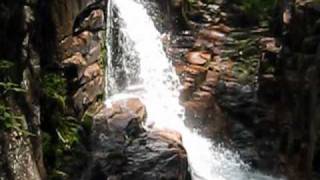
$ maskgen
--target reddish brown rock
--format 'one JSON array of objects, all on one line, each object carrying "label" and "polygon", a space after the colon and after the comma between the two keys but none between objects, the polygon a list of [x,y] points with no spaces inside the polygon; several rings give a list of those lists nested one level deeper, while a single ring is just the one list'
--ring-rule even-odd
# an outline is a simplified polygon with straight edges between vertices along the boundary
[{"label": "reddish brown rock", "polygon": [[104,92],[104,82],[105,84],[104,78],[103,76],[99,76],[94,79],[90,81],[82,86],[74,93],[72,97],[74,105],[74,108],[82,113],[84,113],[81,111],[85,109],[96,100],[98,96],[103,94]]},{"label": "reddish brown rock", "polygon": [[63,60],[62,64],[66,67],[71,66],[86,66],[87,64],[86,60],[82,55],[81,53],[77,52],[70,57],[64,60]]},{"label": "reddish brown rock", "polygon": [[206,68],[202,67],[203,66],[190,65],[185,68],[185,73],[189,74],[192,78],[194,78],[196,86],[197,86],[201,83],[206,79],[207,72],[208,72]]},{"label": "reddish brown rock", "polygon": [[95,30],[104,28],[105,21],[104,14],[104,12],[100,9],[96,9],[98,10],[93,10],[81,23],[76,29],[75,31],[77,31],[85,29]]},{"label": "reddish brown rock", "polygon": [[262,47],[263,50],[268,52],[275,53],[279,53],[281,49],[282,48],[277,45],[277,40],[273,37],[265,37],[260,39],[260,43]]},{"label": "reddish brown rock", "polygon": [[220,24],[218,25],[214,25],[209,27],[208,29],[213,30],[215,30],[219,32],[228,33],[232,31],[234,29],[224,24]]},{"label": "reddish brown rock", "polygon": [[192,85],[195,81],[195,79],[191,77],[185,77],[184,81],[190,83],[192,83]]},{"label": "reddish brown rock", "polygon": [[195,88],[193,83],[187,82],[186,81],[183,85],[183,87],[180,94],[180,98],[183,100],[188,100],[191,96]]},{"label": "reddish brown rock", "polygon": [[[123,135],[127,133],[133,133],[137,135],[137,133],[141,133],[145,131],[142,126],[145,120],[146,116],[146,109],[143,103],[137,98],[132,98],[128,99],[125,99],[113,102],[111,105],[105,107],[94,117],[95,123],[99,124],[103,127],[105,132],[99,132],[100,128],[97,129],[98,132],[93,133],[108,133],[106,134],[114,133],[114,135],[119,136]],[[134,134],[129,134],[132,135]]]},{"label": "reddish brown rock", "polygon": [[80,70],[78,77],[80,79],[80,83],[83,84],[89,82],[89,81],[94,79],[99,76],[103,76],[103,73],[101,68],[98,63],[94,63],[96,64],[93,64],[85,68],[85,69],[82,73]]},{"label": "reddish brown rock", "polygon": [[200,87],[201,92],[202,91],[211,92],[212,91],[212,87],[205,85],[201,86]]},{"label": "reddish brown rock", "polygon": [[215,99],[210,93],[206,92],[200,92],[202,91],[198,92],[197,91],[198,97],[197,97],[184,103],[184,104],[186,111],[186,115],[187,121],[191,121],[192,127],[198,128],[201,129],[202,134],[207,136],[208,137],[212,137],[216,135],[219,135],[226,127],[226,119],[224,116],[223,112],[215,100]]},{"label": "reddish brown rock", "polygon": [[94,41],[93,45],[90,46],[88,50],[88,52],[85,57],[86,57],[88,65],[89,64],[91,64],[96,62],[100,60],[100,59],[103,55],[102,52],[103,52],[102,50],[101,43],[97,42],[99,41]]},{"label": "reddish brown rock", "polygon": [[125,113],[126,114],[130,114],[137,117],[141,122],[144,121],[145,117],[147,116],[146,109],[143,103],[137,98],[132,98],[130,99],[126,99],[117,101],[113,103],[111,107],[108,107],[108,111],[110,111],[111,112],[110,117],[112,117],[116,115],[117,114],[121,114]]},{"label": "reddish brown rock", "polygon": [[214,44],[208,39],[202,38],[197,38],[196,42],[194,43],[194,47],[202,48],[204,47],[208,49],[212,49],[214,48]]},{"label": "reddish brown rock", "polygon": [[63,58],[66,59],[70,57],[74,54],[78,52],[82,54],[87,54],[91,48],[89,47],[96,47],[96,45],[100,43],[96,42],[93,42],[93,33],[89,31],[85,31],[76,36],[70,36],[65,39],[61,42],[61,46],[63,50]]},{"label": "reddish brown rock", "polygon": [[207,63],[207,62],[211,60],[211,56],[210,53],[203,51],[194,51],[196,52],[191,52],[187,53],[186,58],[187,62],[189,62],[191,64],[199,65],[203,65]]},{"label": "reddish brown rock", "polygon": [[181,75],[184,71],[185,67],[185,64],[181,63],[176,63],[178,64],[174,64],[174,65],[177,75]]},{"label": "reddish brown rock", "polygon": [[215,30],[203,29],[205,30],[200,31],[199,35],[204,39],[208,39],[212,41],[224,41],[226,38],[225,34]]},{"label": "reddish brown rock", "polygon": [[111,106],[102,110],[94,119],[91,141],[93,151],[91,157],[92,157],[91,164],[87,171],[84,175],[82,179],[94,180],[97,179],[130,179],[135,180],[150,179],[156,179],[160,178],[166,180],[172,179],[179,180],[185,180],[191,178],[188,169],[188,164],[186,152],[182,145],[181,135],[176,131],[165,129],[154,129],[150,131],[145,131],[142,125],[146,112],[145,107],[139,99],[135,98],[114,101]]},{"label": "reddish brown rock", "polygon": [[193,96],[193,100],[204,100],[206,101],[211,99],[212,98],[212,94],[210,92],[206,91],[198,91],[194,93]]},{"label": "reddish brown rock", "polygon": [[158,138],[162,139],[166,141],[172,141],[173,143],[177,143],[181,145],[182,145],[182,137],[180,133],[179,132],[168,129],[155,129],[151,131],[150,136],[151,137],[158,139]]},{"label": "reddish brown rock", "polygon": [[204,75],[207,71],[207,68],[201,66],[195,65],[190,65],[185,67],[185,72],[187,72],[191,74],[195,74],[204,73]]},{"label": "reddish brown rock", "polygon": [[185,103],[184,104],[186,110],[186,114],[188,118],[197,119],[208,119],[207,116],[209,112],[211,112],[210,108],[210,104],[207,103],[202,101],[189,101]]}]

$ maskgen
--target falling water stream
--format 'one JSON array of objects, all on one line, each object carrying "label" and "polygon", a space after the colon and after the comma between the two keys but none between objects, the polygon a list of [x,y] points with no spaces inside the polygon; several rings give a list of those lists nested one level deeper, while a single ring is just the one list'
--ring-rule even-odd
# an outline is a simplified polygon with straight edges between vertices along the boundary
[{"label": "falling water stream", "polygon": [[[193,180],[272,180],[273,178],[252,172],[249,166],[242,162],[238,155],[227,149],[200,135],[196,129],[189,129],[184,123],[184,107],[179,104],[179,93],[180,83],[172,65],[166,55],[161,40],[161,35],[157,30],[152,20],[143,5],[133,0],[110,0],[108,10],[108,26],[107,30],[108,42],[108,62],[107,77],[108,83],[107,92],[109,96],[106,102],[107,105],[116,100],[131,97],[139,97],[147,107],[148,115],[146,122],[146,127],[166,128],[176,130],[182,134],[183,143],[188,155],[188,159]],[[116,10],[117,18],[113,15]]]}]

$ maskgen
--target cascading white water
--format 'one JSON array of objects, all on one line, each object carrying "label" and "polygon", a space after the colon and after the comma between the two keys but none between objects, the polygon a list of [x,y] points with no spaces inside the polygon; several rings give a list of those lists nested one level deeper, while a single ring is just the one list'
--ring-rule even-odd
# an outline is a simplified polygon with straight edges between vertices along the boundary
[{"label": "cascading white water", "polygon": [[[160,38],[161,36],[155,27],[145,8],[140,4],[132,0],[113,0],[112,5],[117,9],[119,17],[119,31],[125,37],[120,39],[120,46],[127,51],[124,51],[125,55],[121,55],[123,63],[129,60],[123,58],[132,55],[137,56],[135,64],[139,65],[139,81],[133,81],[128,84],[127,88],[120,93],[111,95],[106,102],[107,106],[111,101],[132,96],[137,96],[145,103],[148,112],[147,125],[152,125],[157,128],[162,128],[173,129],[180,132],[182,135],[184,147],[186,148],[187,153],[193,180],[271,180],[273,178],[255,173],[249,172],[249,167],[241,161],[238,155],[216,144],[210,140],[201,136],[195,129],[188,129],[184,123],[184,109],[179,103],[179,90],[180,84],[177,76],[164,51]],[[113,47],[109,46],[108,52],[111,52]],[[137,69],[133,68],[127,71],[134,71]],[[110,64],[108,68],[113,68]],[[112,28],[110,24],[108,28]],[[109,76],[107,79],[113,78]],[[112,6],[110,1],[109,6]],[[134,50],[132,53],[130,49]]]}]

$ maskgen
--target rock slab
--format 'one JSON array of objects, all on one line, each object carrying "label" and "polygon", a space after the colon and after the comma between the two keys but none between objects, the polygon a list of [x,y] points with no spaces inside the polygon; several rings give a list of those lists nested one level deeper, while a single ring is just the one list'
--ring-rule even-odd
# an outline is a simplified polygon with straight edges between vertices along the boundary
[{"label": "rock slab", "polygon": [[83,179],[94,180],[94,179],[131,180],[154,180],[158,179],[169,180],[185,180],[190,179],[190,175],[188,171],[188,164],[186,152],[182,145],[181,135],[177,132],[165,129],[154,129],[147,131],[142,127],[146,117],[146,109],[139,99],[134,98],[114,102],[111,107],[107,107],[100,111],[95,117],[93,125],[91,141],[92,149],[92,160],[87,172],[84,174]]}]

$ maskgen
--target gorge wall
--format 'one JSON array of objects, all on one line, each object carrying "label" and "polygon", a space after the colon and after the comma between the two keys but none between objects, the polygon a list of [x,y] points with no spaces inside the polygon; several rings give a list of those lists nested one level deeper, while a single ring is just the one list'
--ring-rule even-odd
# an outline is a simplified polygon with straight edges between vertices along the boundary
[{"label": "gorge wall", "polygon": [[319,110],[320,106],[319,99],[319,79],[320,75],[319,52],[319,19],[320,15],[319,6],[316,2],[297,1],[295,4],[291,2],[283,6],[282,25],[280,28],[283,35],[282,37],[283,47],[280,58],[277,64],[279,84],[283,84],[279,88],[278,94],[279,96],[279,103],[276,108],[277,119],[281,124],[281,143],[280,150],[289,165],[290,173],[300,172],[298,177],[294,175],[289,179],[310,179],[319,177],[319,119]]},{"label": "gorge wall", "polygon": [[[0,66],[1,70],[0,85],[0,141],[0,180],[37,179],[59,179],[132,178],[154,178],[160,176],[168,179],[178,177],[182,180],[190,178],[185,150],[181,144],[181,136],[176,132],[155,130],[147,133],[142,127],[143,117],[136,123],[136,117],[126,116],[132,112],[122,112],[122,119],[117,118],[117,107],[114,112],[114,120],[108,116],[111,110],[105,108],[102,102],[105,94],[105,83],[106,49],[105,45],[107,0],[56,0],[50,1],[42,0],[13,2],[9,0],[0,2],[0,22],[4,25],[0,30]],[[102,134],[112,136],[110,142],[99,138]],[[135,158],[134,165],[127,164],[127,158]],[[148,163],[140,163],[145,157],[152,158]],[[131,108],[140,108],[134,100]],[[113,126],[119,126],[119,122],[121,126],[114,132]],[[139,143],[148,141],[144,147]],[[122,150],[127,151],[124,155]],[[99,154],[105,152],[103,156]]]},{"label": "gorge wall", "polygon": [[96,0],[41,1],[14,1],[6,0],[0,2],[0,20],[2,24],[0,31],[1,38],[0,42],[1,78],[0,94],[1,109],[0,138],[1,136],[0,155],[1,162],[0,179],[46,179],[56,175],[55,171],[62,168],[61,166],[68,167],[65,162],[71,163],[65,157],[73,151],[74,144],[80,143],[78,131],[71,128],[82,126],[82,120],[90,106],[98,106],[99,99],[102,99],[104,92],[104,60],[105,13],[106,1]]},{"label": "gorge wall", "polygon": [[[106,57],[105,36],[107,0],[25,0],[21,1],[1,0],[0,6],[0,180],[20,180],[99,178],[128,178],[133,175],[136,179],[154,177],[161,165],[155,162],[172,165],[164,168],[168,173],[162,173],[163,177],[172,178],[178,173],[180,179],[190,179],[186,156],[179,134],[169,131],[159,131],[147,132],[141,127],[144,117],[128,116],[128,112],[118,111],[121,105],[116,103],[114,109],[106,109],[102,102],[105,90],[105,75]],[[239,152],[242,159],[258,169],[270,173],[287,175],[290,180],[317,179],[320,171],[319,114],[319,26],[320,20],[319,5],[303,1],[281,1],[277,8],[277,19],[273,19],[274,27],[267,30],[254,27],[257,20],[249,21],[248,16],[231,3],[239,1],[212,1],[208,0],[193,4],[182,0],[151,1],[160,5],[160,11],[164,12],[158,27],[163,33],[167,28],[173,36],[164,36],[163,41],[167,45],[166,50],[176,68],[183,86],[181,100],[186,108],[186,115],[191,127],[202,128],[203,133],[210,138],[214,138]],[[136,152],[140,150],[152,155],[158,147],[163,148],[162,154],[165,158],[157,156],[148,164],[140,163],[141,155]],[[133,109],[140,113],[145,107],[136,101],[130,102]],[[125,165],[127,158],[133,158],[137,161],[132,165]],[[112,138],[100,141],[98,132]],[[106,148],[113,150],[105,153]],[[116,121],[118,115],[123,118]],[[91,172],[97,173],[96,178]],[[118,147],[124,151],[118,152]],[[138,143],[149,142],[144,145]],[[99,156],[102,151],[105,155]],[[150,145],[151,149],[145,148]]]}]

